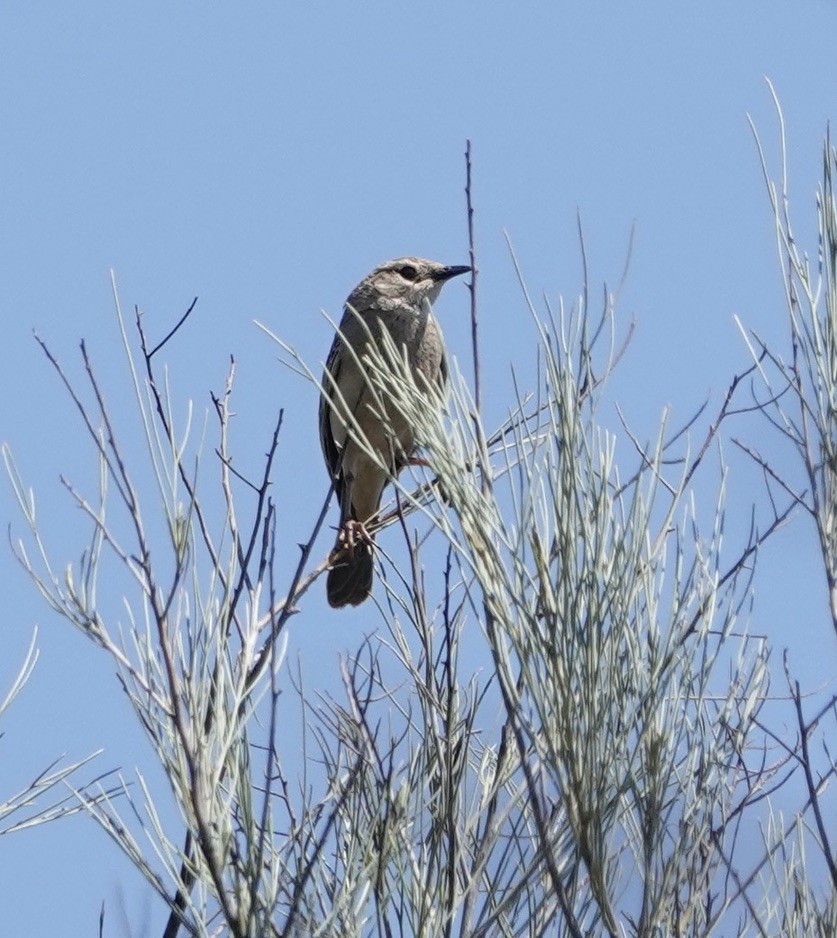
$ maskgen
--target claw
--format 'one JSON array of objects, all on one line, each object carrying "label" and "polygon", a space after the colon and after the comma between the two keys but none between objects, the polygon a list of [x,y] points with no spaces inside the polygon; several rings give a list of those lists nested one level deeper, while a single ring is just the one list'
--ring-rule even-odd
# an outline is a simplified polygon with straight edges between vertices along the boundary
[{"label": "claw", "polygon": [[372,545],[372,538],[367,531],[363,523],[349,518],[344,524],[339,533],[337,540],[339,546],[350,554],[354,553],[354,551],[358,544],[362,544],[368,547]]}]

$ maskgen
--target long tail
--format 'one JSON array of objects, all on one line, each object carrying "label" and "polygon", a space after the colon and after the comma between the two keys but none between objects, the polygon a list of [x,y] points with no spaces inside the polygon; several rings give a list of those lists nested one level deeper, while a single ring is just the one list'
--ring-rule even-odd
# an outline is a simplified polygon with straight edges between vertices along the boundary
[{"label": "long tail", "polygon": [[[350,605],[358,605],[368,598],[372,590],[374,565],[373,561],[372,544],[357,544],[353,551],[342,550],[342,554],[335,565],[328,572],[326,586],[327,598],[330,605],[335,608]],[[339,540],[335,546],[335,551],[342,546]]]}]

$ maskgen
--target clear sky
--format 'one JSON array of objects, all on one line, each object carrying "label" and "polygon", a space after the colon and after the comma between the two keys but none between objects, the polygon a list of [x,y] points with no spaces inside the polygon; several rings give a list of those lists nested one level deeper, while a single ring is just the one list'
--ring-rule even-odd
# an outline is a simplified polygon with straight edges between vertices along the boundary
[{"label": "clear sky", "polygon": [[[203,411],[223,381],[231,352],[239,367],[234,438],[242,468],[258,467],[278,406],[286,412],[276,484],[288,544],[303,540],[327,487],[316,432],[314,389],[276,364],[276,349],[252,323],[263,320],[313,364],[326,356],[331,332],[320,310],[336,317],[350,288],[378,261],[414,253],[453,264],[468,261],[463,188],[465,139],[472,139],[487,413],[502,416],[511,362],[526,375],[534,340],[503,234],[510,236],[533,296],[573,297],[582,287],[575,214],[581,212],[594,285],[620,278],[632,225],[636,240],[617,316],[624,327],[634,317],[637,333],[612,390],[642,436],[649,436],[664,405],[682,422],[709,393],[716,408],[732,375],[748,364],[732,315],[777,341],[783,336],[784,314],[769,208],[746,115],[751,113],[778,168],[776,120],[764,75],[773,81],[787,120],[793,205],[798,232],[814,246],[814,199],[826,122],[835,116],[837,7],[822,0],[706,0],[701,4],[588,2],[333,3],[53,2],[6,0],[0,7],[0,431],[38,495],[39,513],[58,561],[78,557],[85,533],[58,482],[59,473],[92,487],[94,462],[75,415],[31,336],[35,328],[76,372],[78,338],[86,338],[117,412],[130,406],[110,293],[109,270],[113,268],[124,308],[142,307],[149,333],[160,338],[197,294],[199,311],[166,351],[177,394]],[[148,766],[151,758],[104,659],[89,643],[49,613],[7,553],[2,553],[0,583],[6,600],[0,661],[1,699],[37,622],[42,657],[32,681],[1,728],[0,795],[60,754],[76,759],[103,746],[100,768]],[[92,936],[103,899],[113,934],[158,934],[164,911],[92,821],[78,819],[0,839],[0,932],[23,936]],[[809,686],[820,686],[833,674],[833,649],[812,533],[799,519],[764,553],[752,626],[782,648]],[[294,622],[288,652],[299,659],[311,687],[333,676],[337,656],[377,626],[373,609],[331,613],[317,589]],[[468,367],[467,290],[454,282],[436,307],[451,351]],[[0,521],[22,531],[8,487],[0,483]],[[745,509],[752,477],[730,487]]]}]

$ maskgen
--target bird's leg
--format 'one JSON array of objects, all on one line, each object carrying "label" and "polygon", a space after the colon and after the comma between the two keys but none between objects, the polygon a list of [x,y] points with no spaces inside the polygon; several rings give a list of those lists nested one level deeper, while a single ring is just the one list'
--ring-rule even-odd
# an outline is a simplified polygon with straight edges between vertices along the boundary
[{"label": "bird's leg", "polygon": [[337,542],[341,550],[346,550],[349,554],[353,554],[358,544],[363,544],[370,548],[372,544],[372,538],[366,529],[365,525],[361,522],[350,518],[345,521],[338,534]]}]

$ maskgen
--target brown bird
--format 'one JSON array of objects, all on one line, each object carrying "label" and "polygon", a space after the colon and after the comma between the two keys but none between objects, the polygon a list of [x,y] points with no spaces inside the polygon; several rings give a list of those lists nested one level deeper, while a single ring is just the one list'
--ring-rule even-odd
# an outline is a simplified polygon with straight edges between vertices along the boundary
[{"label": "brown bird", "polygon": [[[430,308],[447,280],[470,271],[468,266],[447,266],[420,258],[408,257],[389,261],[375,268],[349,295],[339,328],[327,359],[319,410],[320,437],[323,453],[340,505],[340,524],[327,580],[327,598],[332,607],[361,604],[371,593],[373,578],[373,538],[365,528],[376,519],[384,487],[408,462],[415,447],[415,436],[405,416],[397,411],[393,400],[377,392],[388,419],[383,420],[378,408],[371,406],[374,396],[361,363],[367,345],[380,340],[382,324],[398,347],[403,347],[415,377],[444,385],[447,372],[442,334]],[[381,464],[348,436],[346,412],[351,413]]]}]

